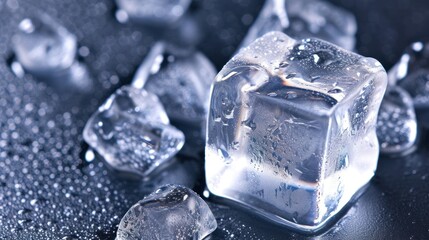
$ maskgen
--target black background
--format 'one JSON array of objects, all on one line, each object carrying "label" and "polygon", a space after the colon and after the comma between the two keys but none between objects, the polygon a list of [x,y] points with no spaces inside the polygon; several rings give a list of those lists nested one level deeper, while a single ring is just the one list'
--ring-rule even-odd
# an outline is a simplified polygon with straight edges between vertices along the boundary
[{"label": "black background", "polygon": [[[159,29],[153,29],[131,24],[119,24],[114,18],[115,7],[112,1],[56,1],[52,0],[32,1],[0,0],[0,239],[113,239],[120,219],[130,206],[142,198],[156,186],[157,182],[152,184],[126,180],[117,177],[97,158],[91,162],[85,161],[83,157],[87,147],[81,136],[82,129],[89,116],[105,98],[120,86],[129,82],[135,70],[155,40],[163,36],[174,39],[175,33],[160,33]],[[210,239],[425,239],[429,238],[429,179],[427,134],[423,133],[419,149],[416,153],[400,158],[381,157],[376,175],[365,193],[333,227],[319,236],[303,236],[242,212],[214,203],[210,204],[220,225]],[[21,79],[14,76],[8,65],[12,55],[11,38],[20,20],[34,11],[44,11],[57,19],[78,37],[79,45],[89,47],[90,54],[80,60],[87,65],[92,75],[94,87],[88,95],[72,89],[61,90],[27,75]],[[387,70],[398,60],[404,48],[414,41],[429,40],[429,2],[421,0],[332,0],[332,2],[353,12],[358,20],[357,50],[360,54],[378,59]],[[202,39],[198,47],[213,61],[219,70],[230,57],[248,29],[250,20],[256,16],[262,5],[263,1],[237,0],[203,0],[193,3],[194,16],[202,30]],[[179,164],[188,161],[203,163],[201,158],[196,160],[182,159]],[[200,178],[194,189],[198,191],[202,190]],[[201,170],[192,170],[195,176],[201,176]]]}]

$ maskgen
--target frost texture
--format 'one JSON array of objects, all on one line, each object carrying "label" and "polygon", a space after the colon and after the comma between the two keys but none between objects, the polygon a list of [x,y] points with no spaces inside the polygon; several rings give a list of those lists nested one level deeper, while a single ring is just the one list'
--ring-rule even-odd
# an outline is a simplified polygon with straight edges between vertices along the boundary
[{"label": "frost texture", "polygon": [[206,176],[208,188],[213,194],[242,203],[274,221],[306,231],[313,231],[320,228],[346,204],[360,188],[366,184],[372,177],[376,168],[379,151],[376,129],[377,114],[387,85],[386,73],[379,62],[344,50],[321,40],[311,39],[297,41],[280,32],[273,32],[266,35],[239,52],[233,59],[228,62],[218,75],[213,89],[208,122],[208,132],[206,148]]},{"label": "frost texture", "polygon": [[140,201],[129,210],[122,219],[117,232],[117,240],[138,240],[142,239],[149,240],[177,239],[184,240],[191,239],[200,240],[206,237],[217,228],[217,223],[208,205],[194,192],[188,188],[177,185],[167,185],[162,187]]},{"label": "frost texture", "polygon": [[118,90],[108,99],[88,121],[85,127],[83,136],[86,142],[100,154],[110,166],[117,170],[127,172],[134,173],[143,176],[148,176],[162,164],[167,162],[180,150],[184,143],[184,134],[169,124],[169,120],[164,109],[156,96],[143,90],[132,88],[134,87],[124,86]]},{"label": "frost texture", "polygon": [[243,47],[247,46],[259,37],[271,31],[280,31],[285,33],[292,37],[299,39],[314,37],[322,39],[331,42],[349,50],[353,50],[355,43],[355,35],[357,28],[356,20],[352,14],[327,2],[319,0],[267,0],[259,16],[251,28],[242,44]]}]

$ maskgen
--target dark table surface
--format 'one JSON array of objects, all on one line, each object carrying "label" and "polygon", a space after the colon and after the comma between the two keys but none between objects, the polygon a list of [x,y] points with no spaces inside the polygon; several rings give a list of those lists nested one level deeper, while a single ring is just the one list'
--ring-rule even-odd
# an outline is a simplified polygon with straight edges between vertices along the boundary
[{"label": "dark table surface", "polygon": [[[112,0],[94,1],[58,1],[50,0],[36,1],[0,0],[0,239],[113,239],[120,219],[131,206],[162,183],[175,182],[191,186],[200,193],[203,188],[202,157],[195,159],[181,157],[176,166],[152,182],[132,181],[121,178],[112,173],[98,157],[91,161],[84,160],[87,146],[83,141],[81,134],[84,124],[90,115],[105,98],[121,85],[129,83],[137,67],[154,41],[161,37],[170,38],[175,33],[160,33],[159,29],[153,29],[131,24],[119,24],[114,17],[115,7]],[[318,236],[305,236],[254,217],[245,212],[216,203],[210,203],[219,225],[210,239],[427,239],[429,235],[429,169],[427,136],[423,133],[419,148],[414,154],[399,158],[381,157],[376,175],[367,190],[333,227]],[[12,55],[11,38],[20,20],[36,11],[44,11],[56,18],[78,37],[80,46],[86,46],[90,51],[89,55],[80,60],[88,66],[94,86],[90,93],[60,90],[29,75],[19,79],[10,71],[9,63]],[[415,40],[429,40],[429,3],[425,0],[333,0],[332,2],[353,12],[358,20],[357,51],[363,55],[377,58],[388,69],[397,61],[405,47]],[[192,9],[201,31],[201,41],[198,48],[212,60],[219,70],[234,52],[262,5],[262,1],[238,0],[203,0],[194,2]]]}]

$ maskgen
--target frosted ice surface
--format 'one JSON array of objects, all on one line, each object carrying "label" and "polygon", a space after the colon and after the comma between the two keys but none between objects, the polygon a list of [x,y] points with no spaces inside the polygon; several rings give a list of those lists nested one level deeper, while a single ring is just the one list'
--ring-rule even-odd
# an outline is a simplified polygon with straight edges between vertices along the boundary
[{"label": "frosted ice surface", "polygon": [[119,10],[123,12],[118,14],[125,14],[124,18],[129,18],[143,23],[161,25],[166,25],[174,23],[180,19],[184,14],[187,10],[192,0],[116,0]]},{"label": "frosted ice surface", "polygon": [[127,240],[138,239],[152,240],[175,239],[185,240],[190,239],[200,240],[206,237],[217,228],[217,223],[208,205],[193,191],[185,187],[178,185],[165,185],[140,201],[129,210],[122,219],[119,225],[116,240]]},{"label": "frosted ice surface", "polygon": [[380,144],[380,149],[381,153],[389,154],[402,155],[409,153],[413,150],[415,150],[417,138],[417,123],[416,116],[414,111],[412,98],[406,91],[399,87],[395,86],[388,89],[382,102],[377,121],[377,134]]},{"label": "frosted ice surface", "polygon": [[184,136],[182,132],[169,124],[169,120],[160,102],[156,96],[144,90],[138,89],[128,86],[124,86],[115,92],[91,117],[86,124],[83,135],[86,142],[100,154],[110,166],[117,170],[137,174],[143,176],[148,176],[159,167],[159,165],[167,163],[182,147],[184,143]]},{"label": "frosted ice surface", "polygon": [[213,194],[239,202],[252,208],[257,212],[277,222],[306,231],[313,231],[320,228],[346,204],[361,187],[365,185],[372,177],[376,168],[379,151],[379,146],[376,134],[376,123],[378,111],[387,85],[386,72],[378,61],[349,52],[327,42],[315,39],[295,40],[280,32],[271,32],[242,50],[226,64],[216,78],[212,94],[208,122],[206,150],[206,172],[207,186]]},{"label": "frosted ice surface", "polygon": [[292,37],[299,39],[311,37],[319,38],[331,42],[349,50],[353,50],[355,43],[355,35],[357,28],[356,20],[352,14],[327,2],[320,0],[267,0],[259,16],[249,31],[241,46],[247,46],[256,39],[269,32],[274,31],[281,31]]},{"label": "frosted ice surface", "polygon": [[40,14],[33,17],[27,18],[20,22],[18,32],[12,37],[12,44],[17,60],[24,68],[26,70],[34,74],[44,74],[63,70],[69,68],[75,61],[76,48],[77,44],[75,36],[62,26],[54,19],[45,14]]}]

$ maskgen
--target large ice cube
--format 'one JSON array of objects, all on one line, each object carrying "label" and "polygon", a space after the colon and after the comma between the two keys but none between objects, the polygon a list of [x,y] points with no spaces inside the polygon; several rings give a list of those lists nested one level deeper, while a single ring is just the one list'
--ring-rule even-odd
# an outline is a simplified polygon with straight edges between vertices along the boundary
[{"label": "large ice cube", "polygon": [[125,86],[116,91],[93,115],[88,121],[85,127],[83,135],[85,141],[101,155],[111,167],[117,170],[137,174],[143,176],[148,176],[162,164],[166,163],[180,150],[184,143],[184,136],[182,132],[169,124],[169,120],[164,109],[156,96],[143,90]]},{"label": "large ice cube", "polygon": [[206,176],[208,189],[214,194],[243,204],[274,221],[306,231],[313,231],[321,227],[342,208],[372,177],[376,168],[379,151],[379,147],[375,130],[378,111],[387,85],[386,73],[378,61],[349,52],[321,40],[311,39],[297,41],[280,32],[271,32],[241,51],[229,61],[217,76],[213,89],[208,120],[206,151]]},{"label": "large ice cube", "polygon": [[49,74],[69,68],[74,63],[76,51],[77,43],[76,37],[65,28],[57,23],[58,22],[45,14],[40,14],[33,17],[27,18],[21,21],[19,25],[19,31],[13,36],[12,41],[14,51],[17,59],[24,69],[36,75]]},{"label": "large ice cube", "polygon": [[290,36],[298,39],[310,37],[316,37],[331,42],[349,50],[353,50],[355,43],[355,34],[357,29],[356,20],[352,14],[327,2],[320,0],[267,0],[259,16],[249,31],[242,44],[243,47],[247,46],[256,39],[269,32],[274,31],[282,31]]},{"label": "large ice cube", "polygon": [[167,25],[172,24],[178,21],[184,14],[188,8],[192,0],[116,0],[120,12],[116,14],[118,16],[120,21],[130,18],[133,20],[148,24],[163,25]]},{"label": "large ice cube", "polygon": [[403,155],[411,152],[416,148],[417,136],[417,124],[416,117],[413,106],[413,101],[410,95],[403,89],[397,86],[392,86],[387,91],[382,102],[377,121],[377,134],[380,144],[380,152],[386,154]]},{"label": "large ice cube", "polygon": [[119,225],[116,240],[138,240],[142,239],[149,240],[174,239],[191,239],[200,240],[206,237],[217,228],[217,223],[208,205],[194,192],[188,188],[177,185],[167,185],[162,187],[140,201],[129,210],[122,219]]},{"label": "large ice cube", "polygon": [[162,103],[171,122],[186,134],[187,142],[182,153],[189,155],[194,155],[204,148],[204,141],[206,117],[208,111],[210,88],[216,75],[216,70],[210,61],[201,53],[189,50],[181,49],[163,42],[158,42],[153,47],[137,71],[132,84],[137,88],[143,88],[157,95]]}]

